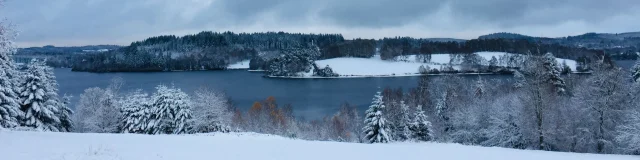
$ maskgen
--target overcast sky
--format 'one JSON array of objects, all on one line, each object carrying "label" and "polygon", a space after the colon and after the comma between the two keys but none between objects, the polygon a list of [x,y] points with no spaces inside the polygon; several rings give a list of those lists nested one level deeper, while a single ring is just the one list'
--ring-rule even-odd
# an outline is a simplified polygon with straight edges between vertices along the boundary
[{"label": "overcast sky", "polygon": [[340,33],[347,38],[375,38],[399,36],[407,36],[423,38],[438,38],[442,37],[467,39],[494,32],[514,32],[534,36],[557,37],[582,34],[588,32],[602,32],[611,33],[640,31],[640,0],[634,0],[7,0],[4,7],[0,8],[0,17],[4,17],[15,25],[14,29],[19,30],[18,45],[22,47],[52,44],[58,46],[67,46],[97,44],[125,44],[151,36],[170,34],[180,35],[197,33],[204,30],[217,31],[250,32],[277,31],[312,33]]}]

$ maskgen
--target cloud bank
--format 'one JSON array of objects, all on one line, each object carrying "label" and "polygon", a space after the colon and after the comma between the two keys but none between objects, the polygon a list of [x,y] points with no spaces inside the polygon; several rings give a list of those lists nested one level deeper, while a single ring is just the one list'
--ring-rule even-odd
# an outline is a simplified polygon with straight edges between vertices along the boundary
[{"label": "cloud bank", "polygon": [[97,44],[125,44],[151,36],[170,34],[184,35],[196,33],[203,30],[218,31],[251,32],[276,31],[311,33],[341,33],[347,38],[376,38],[400,36],[423,37],[446,37],[467,39],[494,32],[513,32],[535,36],[557,37],[592,32],[605,32],[610,33],[640,31],[640,1],[633,0],[457,0],[8,0],[0,10],[0,17],[5,17],[14,24],[20,34],[16,42],[22,47],[52,44],[62,46]]}]

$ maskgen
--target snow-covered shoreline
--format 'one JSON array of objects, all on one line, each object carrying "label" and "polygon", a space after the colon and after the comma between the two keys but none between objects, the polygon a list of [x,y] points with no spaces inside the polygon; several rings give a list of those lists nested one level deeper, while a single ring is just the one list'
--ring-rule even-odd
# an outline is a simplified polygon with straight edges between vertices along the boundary
[{"label": "snow-covered shoreline", "polygon": [[367,144],[300,140],[270,135],[251,133],[218,133],[187,135],[156,135],[122,134],[72,133],[15,131],[0,130],[0,155],[7,160],[142,160],[222,159],[257,160],[301,160],[359,159],[376,160],[389,160],[393,159],[414,160],[430,159],[469,160],[485,159],[496,160],[537,160],[541,159],[552,160],[627,160],[638,159],[634,156],[572,153],[512,149],[493,147],[466,146],[460,144],[440,143],[411,143]]},{"label": "snow-covered shoreline", "polygon": [[349,76],[329,77],[322,77],[318,76],[304,77],[299,77],[279,76],[266,76],[264,77],[270,78],[291,79],[333,79],[354,78],[384,78],[405,77],[426,76],[435,76],[456,75],[503,75],[505,74],[493,73],[449,73],[429,74],[421,74],[416,73],[416,74],[395,75],[371,75],[353,76]]},{"label": "snow-covered shoreline", "polygon": [[[467,72],[461,71],[461,57],[451,57],[455,54],[432,54],[429,62],[425,62],[419,61],[416,55],[402,56],[395,57],[395,60],[383,60],[377,55],[370,58],[342,57],[314,61],[318,67],[329,66],[339,77],[329,77],[313,76],[313,74],[303,73],[298,76],[265,76],[271,78],[309,79],[325,79],[348,78],[361,78],[384,77],[403,77],[412,76],[435,75],[448,75],[452,74],[461,75],[478,75],[503,74],[505,73],[483,72]],[[522,55],[500,52],[477,52],[476,54],[481,57],[480,63],[484,66],[489,66],[491,60],[495,57],[495,65],[499,67],[513,67],[514,63],[523,59]],[[572,60],[556,58],[558,64],[565,63],[572,71],[576,71],[576,62]],[[434,69],[445,73],[433,74],[420,74],[418,69],[422,66],[430,69]]]}]

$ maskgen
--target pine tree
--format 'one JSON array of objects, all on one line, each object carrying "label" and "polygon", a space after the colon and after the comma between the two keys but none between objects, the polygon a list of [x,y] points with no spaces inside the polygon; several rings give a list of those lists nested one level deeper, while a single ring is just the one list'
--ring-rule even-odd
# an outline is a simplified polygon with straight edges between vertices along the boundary
[{"label": "pine tree", "polygon": [[563,60],[562,65],[561,63],[562,69],[562,74],[567,74],[572,73],[572,69],[567,65],[566,60]]},{"label": "pine tree", "polygon": [[565,82],[560,76],[561,71],[560,67],[559,67],[555,57],[550,53],[548,53],[544,55],[543,61],[543,65],[545,72],[546,72],[544,76],[548,83],[552,84],[554,87],[556,92],[561,94],[565,92],[566,88],[566,86]]},{"label": "pine tree", "polygon": [[12,60],[10,56],[15,50],[9,30],[4,25],[0,24],[0,128],[10,128],[18,126],[22,115],[24,115],[20,109],[20,105],[18,99],[18,95],[16,91],[17,82],[16,81],[17,77],[14,65]]},{"label": "pine tree", "polygon": [[382,110],[386,107],[382,101],[383,97],[380,92],[377,92],[373,99],[372,104],[366,112],[364,132],[366,141],[369,143],[386,143],[392,141],[389,135],[390,131],[387,125],[387,120],[383,116]]},{"label": "pine tree", "polygon": [[60,107],[60,109],[58,113],[57,112],[59,119],[60,117],[60,125],[59,127],[60,131],[64,132],[68,132],[72,131],[73,125],[73,123],[71,119],[72,117],[73,112],[69,107],[72,96],[64,94],[62,104]]},{"label": "pine tree", "polygon": [[416,112],[414,112],[413,121],[409,124],[410,136],[411,139],[419,141],[430,141],[434,140],[434,137],[433,132],[431,129],[431,124],[428,120],[428,117],[427,117],[422,109],[422,106],[417,106],[416,108]]},{"label": "pine tree", "polygon": [[150,110],[151,107],[149,98],[147,94],[142,92],[141,90],[137,90],[130,95],[121,102],[122,106],[120,109],[122,116],[120,119],[120,131],[123,133],[147,133],[147,125],[149,120]]},{"label": "pine tree", "polygon": [[20,94],[21,110],[25,113],[24,118],[20,125],[24,126],[31,127],[47,131],[59,131],[60,118],[56,115],[60,110],[61,103],[59,101],[55,86],[58,84],[53,84],[52,75],[52,69],[44,64],[44,61],[33,60],[28,66],[21,84],[20,85]]},{"label": "pine tree", "polygon": [[401,112],[399,116],[399,120],[397,124],[395,125],[396,131],[395,130],[396,136],[392,139],[400,141],[406,140],[410,138],[410,133],[409,126],[412,121],[411,122],[410,113],[410,109],[408,105],[406,105],[404,101],[400,101],[400,106]]},{"label": "pine tree", "polygon": [[156,86],[157,92],[152,97],[152,102],[153,102],[151,111],[150,120],[148,127],[149,134],[181,134],[189,132],[191,129],[191,119],[192,117],[190,108],[191,102],[189,97],[187,94],[176,88],[169,88],[163,85]]},{"label": "pine tree", "polygon": [[489,67],[493,69],[498,66],[498,61],[496,57],[494,56],[493,55],[489,61]]}]

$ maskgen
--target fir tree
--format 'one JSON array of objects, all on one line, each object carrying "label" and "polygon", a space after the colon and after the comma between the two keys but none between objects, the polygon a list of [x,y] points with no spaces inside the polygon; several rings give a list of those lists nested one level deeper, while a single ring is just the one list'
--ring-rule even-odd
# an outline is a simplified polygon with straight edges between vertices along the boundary
[{"label": "fir tree", "polygon": [[120,131],[123,133],[147,133],[147,125],[149,120],[150,110],[151,107],[149,98],[147,94],[142,92],[141,90],[137,90],[127,97],[122,103],[121,111],[122,117],[120,120]]},{"label": "fir tree", "polygon": [[16,88],[17,84],[16,81],[17,77],[14,65],[12,60],[10,56],[15,50],[9,30],[4,25],[0,24],[0,128],[10,128],[15,127],[19,125],[19,121],[23,114],[20,109],[20,106],[18,100],[18,95],[16,92]]},{"label": "fir tree", "polygon": [[489,66],[491,70],[495,69],[498,65],[498,61],[496,57],[494,56],[493,55],[489,61]]},{"label": "fir tree", "polygon": [[416,112],[414,112],[413,121],[409,124],[410,136],[411,139],[419,141],[430,141],[434,140],[434,137],[433,132],[431,129],[431,124],[428,120],[428,117],[427,117],[422,109],[422,106],[417,106],[416,108]]},{"label": "fir tree", "polygon": [[394,137],[394,140],[399,140],[397,141],[406,140],[410,138],[409,124],[412,122],[409,114],[410,114],[410,109],[408,105],[403,101],[400,101],[400,105],[401,113],[400,112],[399,118],[400,118],[398,122],[395,126],[396,130],[395,132],[396,137]]},{"label": "fir tree", "polygon": [[363,128],[365,136],[366,141],[369,143],[386,143],[392,141],[389,135],[390,131],[387,125],[387,120],[383,116],[382,110],[386,107],[382,101],[383,97],[380,92],[377,92],[373,99],[372,104],[366,112],[365,123],[365,127]]},{"label": "fir tree", "polygon": [[565,82],[560,76],[561,71],[560,67],[559,67],[555,57],[550,53],[548,53],[544,55],[543,62],[542,61],[545,73],[546,72],[544,76],[547,82],[552,84],[554,87],[556,92],[561,94],[565,92],[566,88]]},{"label": "fir tree", "polygon": [[63,101],[59,111],[57,114],[60,119],[60,125],[59,127],[60,131],[64,132],[68,132],[72,131],[73,125],[73,123],[71,119],[72,117],[73,112],[69,107],[72,96],[68,95],[65,94],[63,97]]},{"label": "fir tree", "polygon": [[25,113],[24,118],[20,125],[24,126],[31,127],[47,131],[59,131],[58,127],[59,127],[60,120],[57,114],[60,110],[60,101],[59,103],[56,86],[51,78],[53,77],[51,68],[45,65],[44,61],[33,60],[28,66],[21,84],[20,85],[20,94],[21,110]]},{"label": "fir tree", "polygon": [[176,88],[169,88],[163,85],[156,86],[157,91],[152,98],[152,106],[150,120],[148,127],[149,134],[180,134],[187,133],[192,128],[190,123],[192,117],[190,109],[191,102],[187,94]]}]

